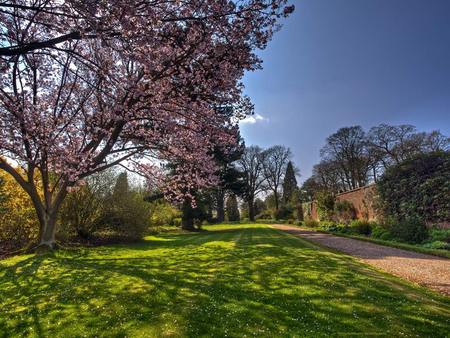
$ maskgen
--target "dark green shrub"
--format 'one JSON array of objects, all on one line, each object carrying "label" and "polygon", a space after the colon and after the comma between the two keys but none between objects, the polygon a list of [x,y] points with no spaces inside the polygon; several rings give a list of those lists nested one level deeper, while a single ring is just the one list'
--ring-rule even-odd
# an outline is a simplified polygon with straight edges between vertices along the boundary
[{"label": "dark green shrub", "polygon": [[306,219],[303,223],[304,226],[306,227],[313,228],[317,228],[319,226],[319,222],[315,220],[311,219]]},{"label": "dark green shrub", "polygon": [[428,235],[428,230],[424,222],[417,218],[410,218],[390,224],[390,231],[393,237],[402,241],[413,243],[420,243],[427,239]]},{"label": "dark green shrub", "polygon": [[372,229],[371,236],[378,239],[387,240],[392,239],[392,235],[388,229],[379,225],[376,225],[372,227]]},{"label": "dark green shrub", "polygon": [[279,207],[279,209],[274,211],[273,214],[273,218],[277,220],[293,219],[293,208],[289,205],[283,205]]},{"label": "dark green shrub", "polygon": [[294,224],[295,221],[292,219],[288,219],[287,222],[289,224]]},{"label": "dark green shrub", "polygon": [[350,202],[346,200],[341,200],[343,201],[337,201],[334,206],[334,210],[335,218],[336,218],[338,222],[347,224],[356,217],[356,213],[354,205]]},{"label": "dark green shrub", "polygon": [[377,184],[378,191],[380,199],[380,205],[385,215],[389,217],[394,217],[399,220],[404,220],[410,218],[419,218],[431,222],[450,221],[450,152],[447,151],[422,154],[387,169],[382,177]]},{"label": "dark green shrub", "polygon": [[365,235],[367,236],[371,234],[372,226],[370,222],[366,220],[352,220],[354,221],[350,222],[349,227],[350,231],[358,234]]},{"label": "dark green shrub", "polygon": [[440,241],[450,243],[450,229],[441,229],[433,228],[435,229],[431,229],[429,232],[430,241]]},{"label": "dark green shrub", "polygon": [[180,227],[182,223],[182,219],[179,217],[175,218],[174,218],[172,222],[174,226],[179,227]]}]

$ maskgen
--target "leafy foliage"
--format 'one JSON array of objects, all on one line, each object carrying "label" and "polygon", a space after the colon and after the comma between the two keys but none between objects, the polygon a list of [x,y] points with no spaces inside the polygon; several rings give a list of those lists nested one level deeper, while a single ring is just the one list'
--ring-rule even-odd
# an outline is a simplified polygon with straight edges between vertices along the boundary
[{"label": "leafy foliage", "polygon": [[428,230],[425,224],[421,219],[417,218],[407,218],[399,221],[395,221],[389,225],[389,230],[393,237],[402,241],[413,243],[420,243],[428,238]]},{"label": "leafy foliage", "polygon": [[[0,247],[10,250],[20,248],[37,239],[39,230],[38,222],[32,202],[30,198],[17,183],[13,178],[4,172],[0,171]],[[0,255],[2,250],[0,248]]]},{"label": "leafy foliage", "polygon": [[357,234],[366,235],[370,235],[372,230],[372,224],[366,220],[353,220],[349,225],[350,230],[351,230],[357,233]]},{"label": "leafy foliage", "polygon": [[434,152],[419,155],[387,169],[384,175],[378,183],[378,190],[380,197],[382,208],[386,216],[394,217],[400,220],[413,217],[420,218],[431,222],[450,221],[450,152]]},{"label": "leafy foliage", "polygon": [[326,191],[321,191],[316,194],[317,208],[317,210],[321,219],[324,220],[331,220],[333,217],[335,201],[335,197],[330,193]]},{"label": "leafy foliage", "polygon": [[334,207],[334,212],[336,220],[339,222],[348,224],[351,220],[355,219],[356,215],[356,213],[354,205],[350,202],[346,200],[341,200],[343,201],[336,201]]},{"label": "leafy foliage", "polygon": [[130,188],[126,173],[122,173],[117,176],[112,172],[107,171],[91,177],[84,186],[69,194],[62,208],[60,220],[62,227],[60,234],[64,236],[77,236],[84,239],[101,238],[105,239],[112,238],[119,238],[135,240],[141,238],[151,224],[151,204],[144,201],[144,195],[140,192]]}]

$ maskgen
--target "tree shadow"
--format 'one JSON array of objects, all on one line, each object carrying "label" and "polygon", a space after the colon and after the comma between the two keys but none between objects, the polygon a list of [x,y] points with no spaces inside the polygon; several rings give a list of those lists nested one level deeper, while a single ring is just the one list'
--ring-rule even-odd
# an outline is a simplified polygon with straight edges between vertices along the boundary
[{"label": "tree shadow", "polygon": [[[32,324],[34,328],[32,334],[38,336],[214,336],[316,336],[333,335],[337,332],[386,334],[399,332],[438,336],[448,332],[450,305],[434,295],[430,295],[375,272],[346,257],[307,246],[292,236],[282,235],[271,229],[250,227],[233,230],[181,235],[163,235],[161,240],[151,240],[133,245],[114,246],[77,252],[59,252],[54,255],[35,256],[0,270],[0,307],[9,309],[3,316],[3,330],[13,335],[31,334],[27,327]],[[21,307],[28,308],[27,312],[20,312]]]}]

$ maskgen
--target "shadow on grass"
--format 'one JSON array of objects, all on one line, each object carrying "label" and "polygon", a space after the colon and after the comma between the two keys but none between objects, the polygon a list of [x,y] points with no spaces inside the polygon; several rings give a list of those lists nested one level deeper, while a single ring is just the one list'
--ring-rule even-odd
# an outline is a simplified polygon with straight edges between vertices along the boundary
[{"label": "shadow on grass", "polygon": [[167,234],[133,245],[117,245],[86,250],[58,252],[54,255],[34,256],[7,267],[0,267],[0,327],[7,336],[33,335],[38,336],[188,336],[326,336],[346,333],[372,334],[396,336],[401,333],[406,335],[443,336],[449,331],[450,306],[447,299],[375,272],[346,257],[319,250],[297,239],[268,228],[230,226],[231,229],[220,229],[201,233],[177,235]]}]

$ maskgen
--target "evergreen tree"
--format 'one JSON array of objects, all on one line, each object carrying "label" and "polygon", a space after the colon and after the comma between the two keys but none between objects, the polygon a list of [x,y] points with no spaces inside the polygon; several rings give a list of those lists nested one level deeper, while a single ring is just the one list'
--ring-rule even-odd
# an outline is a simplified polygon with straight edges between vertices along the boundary
[{"label": "evergreen tree", "polygon": [[289,161],[287,165],[283,183],[283,198],[282,200],[284,204],[287,204],[291,202],[294,196],[298,189],[295,170],[293,165],[291,161]]},{"label": "evergreen tree", "polygon": [[128,181],[127,172],[123,172],[118,175],[114,189],[114,192],[113,192],[115,196],[120,196],[129,192],[129,185]]},{"label": "evergreen tree", "polygon": [[228,219],[228,221],[239,221],[240,219],[240,215],[237,200],[236,195],[232,194],[228,197],[226,204],[226,208]]}]

